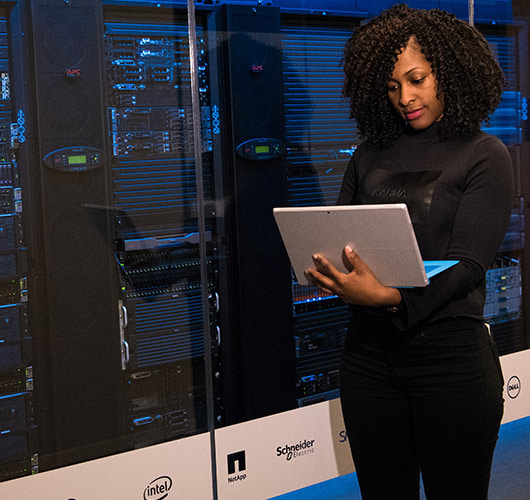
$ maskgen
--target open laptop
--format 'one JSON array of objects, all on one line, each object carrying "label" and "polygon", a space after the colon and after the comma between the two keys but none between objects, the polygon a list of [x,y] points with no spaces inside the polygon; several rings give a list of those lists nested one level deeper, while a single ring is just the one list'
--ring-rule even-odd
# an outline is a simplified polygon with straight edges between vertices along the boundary
[{"label": "open laptop", "polygon": [[303,284],[308,283],[304,275],[306,269],[315,268],[311,255],[319,254],[325,257],[342,272],[348,272],[343,263],[342,256],[345,246],[350,245],[371,269],[382,284],[397,287],[419,287],[428,285],[430,278],[456,264],[459,261],[427,261],[423,262],[406,205],[400,203],[393,204],[273,208],[273,212],[298,282]]}]

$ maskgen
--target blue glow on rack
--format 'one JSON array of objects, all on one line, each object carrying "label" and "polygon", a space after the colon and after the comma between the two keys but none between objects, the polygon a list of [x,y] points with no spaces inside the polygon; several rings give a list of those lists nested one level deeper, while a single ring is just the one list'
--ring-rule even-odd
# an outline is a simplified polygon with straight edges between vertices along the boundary
[{"label": "blue glow on rack", "polygon": [[0,400],[4,400],[17,397],[23,396],[26,394],[24,393],[17,393],[8,395],[2,396],[0,396]]}]

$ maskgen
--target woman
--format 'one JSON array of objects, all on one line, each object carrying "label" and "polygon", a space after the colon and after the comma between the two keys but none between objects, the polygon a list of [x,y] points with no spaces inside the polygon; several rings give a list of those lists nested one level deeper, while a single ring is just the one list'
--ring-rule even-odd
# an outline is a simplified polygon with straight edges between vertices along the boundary
[{"label": "woman", "polygon": [[418,500],[420,471],[428,500],[486,500],[492,460],[503,410],[503,383],[498,357],[484,320],[485,274],[503,240],[513,203],[511,162],[507,150],[499,140],[480,131],[481,124],[498,105],[504,82],[502,73],[483,37],[465,22],[440,10],[422,11],[400,5],[387,10],[355,32],[345,47],[344,67],[346,76],[344,91],[365,141],[358,147],[346,171],[338,204],[406,202],[424,260],[459,260],[458,264],[433,278],[427,287],[399,289],[383,286],[349,246],[344,250],[350,274],[338,272],[323,256],[313,255],[316,270],[307,270],[308,277],[324,291],[339,295],[352,308],[352,318],[343,356],[341,394],[343,413],[363,500]]}]

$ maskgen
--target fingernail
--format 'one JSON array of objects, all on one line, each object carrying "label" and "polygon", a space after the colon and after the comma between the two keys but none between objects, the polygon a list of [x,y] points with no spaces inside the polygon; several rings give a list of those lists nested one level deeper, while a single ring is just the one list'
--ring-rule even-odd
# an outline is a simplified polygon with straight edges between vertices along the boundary
[{"label": "fingernail", "polygon": [[353,253],[353,250],[351,246],[347,245],[345,248],[348,253]]},{"label": "fingernail", "polygon": [[318,262],[320,262],[320,256],[315,254],[312,256],[313,260],[314,260]]}]

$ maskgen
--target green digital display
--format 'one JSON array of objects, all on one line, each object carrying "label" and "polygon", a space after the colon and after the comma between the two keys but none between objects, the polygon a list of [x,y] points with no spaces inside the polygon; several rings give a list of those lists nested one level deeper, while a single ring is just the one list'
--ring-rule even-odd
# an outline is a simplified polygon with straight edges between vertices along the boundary
[{"label": "green digital display", "polygon": [[87,156],[85,155],[72,155],[67,158],[68,165],[72,165],[85,164],[87,163]]},{"label": "green digital display", "polygon": [[261,146],[256,146],[255,148],[255,152],[256,154],[265,153],[270,153],[270,147],[267,145],[263,145]]}]

